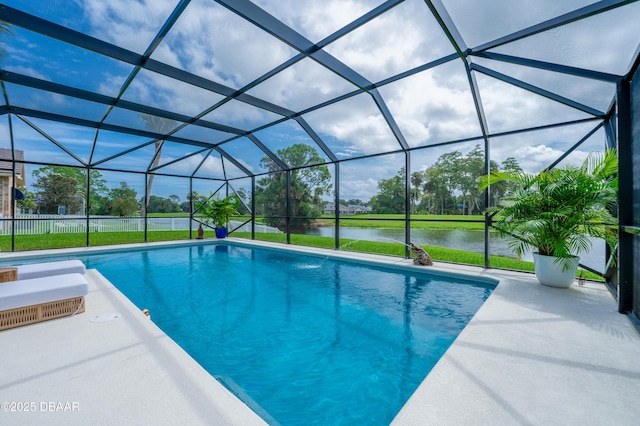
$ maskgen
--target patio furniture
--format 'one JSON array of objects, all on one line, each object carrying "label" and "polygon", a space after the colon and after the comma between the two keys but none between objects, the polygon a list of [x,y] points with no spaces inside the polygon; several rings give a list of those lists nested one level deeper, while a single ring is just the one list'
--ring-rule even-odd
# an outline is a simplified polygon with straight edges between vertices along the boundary
[{"label": "patio furniture", "polygon": [[0,268],[0,283],[5,282],[12,281],[16,281],[18,278],[18,269],[15,267],[2,267],[4,268]]},{"label": "patio furniture", "polygon": [[84,276],[79,273],[71,273],[35,278],[0,283],[0,330],[3,330],[65,316],[74,315],[85,311],[85,297],[88,293],[88,284]]},{"label": "patio furniture", "polygon": [[23,265],[17,266],[18,280],[24,280],[49,276],[75,273],[84,274],[86,271],[85,265],[79,260],[67,260],[61,261],[40,263]]}]

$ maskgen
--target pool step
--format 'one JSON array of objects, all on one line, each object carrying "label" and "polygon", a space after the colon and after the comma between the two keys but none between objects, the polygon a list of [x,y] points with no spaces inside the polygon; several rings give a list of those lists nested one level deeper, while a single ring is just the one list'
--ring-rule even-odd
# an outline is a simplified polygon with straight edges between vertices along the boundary
[{"label": "pool step", "polygon": [[253,411],[271,426],[280,426],[280,423],[275,420],[272,416],[255,401],[231,378],[227,376],[214,375],[214,378],[219,382]]}]

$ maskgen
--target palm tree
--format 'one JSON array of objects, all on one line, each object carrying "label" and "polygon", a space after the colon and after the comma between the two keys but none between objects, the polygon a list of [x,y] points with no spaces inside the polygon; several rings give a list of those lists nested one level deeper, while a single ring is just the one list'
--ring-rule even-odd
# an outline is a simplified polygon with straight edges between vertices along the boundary
[{"label": "palm tree", "polygon": [[412,204],[412,213],[415,214],[417,213],[417,202],[422,196],[421,192],[421,188],[424,180],[424,176],[422,172],[413,172],[411,175],[411,187],[410,196]]},{"label": "palm tree", "polygon": [[580,167],[570,166],[544,171],[537,175],[515,170],[505,172],[495,171],[481,179],[481,190],[498,182],[509,182],[515,184],[513,192],[501,200],[501,205],[487,210],[498,214],[498,219],[493,226],[502,234],[510,239],[510,246],[518,256],[531,249],[537,250],[539,254],[558,258],[566,266],[571,258],[589,250],[591,246],[591,238],[603,238],[612,248],[616,245],[617,235],[615,228],[616,220],[611,213],[611,209],[617,201],[617,154],[612,150],[607,151],[591,153]]},{"label": "palm tree", "polygon": [[[147,114],[140,114],[140,118],[145,122],[147,128],[151,131],[161,134],[166,134],[174,128],[176,123],[172,120]],[[159,165],[163,146],[164,140],[156,140],[154,143],[155,151],[152,166],[154,169]],[[155,174],[151,173],[148,179],[146,193],[146,199],[142,208],[145,212],[149,202]]]},{"label": "palm tree", "polygon": [[5,36],[9,36],[13,34],[13,32],[12,28],[10,24],[4,21],[0,20],[0,60],[2,60],[6,54],[6,50],[4,46],[4,42],[3,39]]}]

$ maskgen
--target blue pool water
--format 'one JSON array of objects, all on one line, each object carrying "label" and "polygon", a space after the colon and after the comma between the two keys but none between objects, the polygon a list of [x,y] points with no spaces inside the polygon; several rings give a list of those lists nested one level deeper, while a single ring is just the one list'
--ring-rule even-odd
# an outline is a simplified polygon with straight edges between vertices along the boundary
[{"label": "blue pool water", "polygon": [[219,244],[78,256],[90,268],[96,268],[136,305],[150,310],[153,321],[207,370],[268,421],[285,425],[388,424],[496,286],[491,284],[372,266],[286,252],[229,244]]}]

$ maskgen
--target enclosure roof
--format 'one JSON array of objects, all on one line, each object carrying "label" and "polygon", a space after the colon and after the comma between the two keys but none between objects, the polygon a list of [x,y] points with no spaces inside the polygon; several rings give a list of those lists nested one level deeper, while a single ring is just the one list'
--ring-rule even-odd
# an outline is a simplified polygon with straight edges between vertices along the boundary
[{"label": "enclosure roof", "polygon": [[[464,142],[485,144],[512,134],[522,134],[523,159],[543,153],[560,141],[552,138],[541,142],[537,135],[545,129],[564,136],[562,152],[585,140],[611,117],[617,82],[628,73],[638,52],[640,5],[637,1],[543,0],[385,0],[254,0],[82,0],[65,2],[6,0],[0,5],[0,18],[8,29],[0,38],[4,56],[0,63],[3,95],[0,104],[1,148],[25,151],[25,161],[182,176],[230,179],[298,167],[282,156],[283,150],[299,143],[315,147],[323,164],[389,153],[398,153]],[[514,145],[494,143],[491,152],[514,152]],[[580,128],[579,135],[566,136],[565,128]],[[161,159],[154,161],[159,143],[163,145]]]}]

